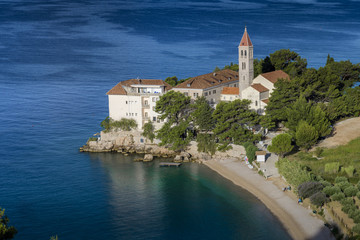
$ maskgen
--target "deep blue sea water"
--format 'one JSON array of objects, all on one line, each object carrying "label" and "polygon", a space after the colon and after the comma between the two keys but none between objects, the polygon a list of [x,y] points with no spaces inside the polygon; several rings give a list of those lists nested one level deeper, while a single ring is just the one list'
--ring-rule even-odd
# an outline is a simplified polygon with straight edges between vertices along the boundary
[{"label": "deep blue sea water", "polygon": [[47,239],[56,233],[61,240],[74,239],[289,239],[288,235],[273,215],[254,197],[203,166],[188,163],[177,169],[157,167],[158,161],[146,164],[132,162],[132,158],[116,154],[93,154],[79,153],[78,149],[93,134],[100,130],[99,124],[107,115],[107,98],[105,94],[117,82],[135,77],[164,79],[175,75],[182,78],[204,74],[237,60],[237,47],[246,24],[254,47],[254,57],[262,58],[278,49],[287,48],[299,52],[301,56],[308,59],[309,66],[317,68],[324,65],[328,53],[337,60],[350,60],[355,63],[360,62],[360,1],[347,1],[293,0],[245,1],[226,0],[218,1],[155,1],[37,0],[29,1],[0,1],[0,204],[19,231],[15,239]]}]

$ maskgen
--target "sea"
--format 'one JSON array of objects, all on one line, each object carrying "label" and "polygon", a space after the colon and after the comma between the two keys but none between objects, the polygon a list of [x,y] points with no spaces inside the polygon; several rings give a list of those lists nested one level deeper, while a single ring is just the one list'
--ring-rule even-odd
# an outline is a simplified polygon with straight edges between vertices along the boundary
[{"label": "sea", "polygon": [[201,164],[184,164],[179,168],[159,168],[159,162],[168,159],[158,159],[149,163],[133,162],[135,156],[107,153],[80,153],[79,149],[88,139],[101,130],[100,123],[108,114],[108,103],[106,92],[118,82],[132,78],[159,79],[176,76],[180,79],[212,72],[214,68],[237,62],[237,48],[246,25],[254,47],[254,58],[262,58],[279,49],[290,49],[308,60],[308,67],[318,68],[324,65],[328,54],[337,61],[348,60],[354,63],[360,63],[360,1],[292,0],[243,1],[231,0],[140,0],[0,0],[0,205],[19,232],[14,239],[25,240],[48,239],[56,234],[60,240],[101,239],[292,239],[278,220],[256,197]]}]

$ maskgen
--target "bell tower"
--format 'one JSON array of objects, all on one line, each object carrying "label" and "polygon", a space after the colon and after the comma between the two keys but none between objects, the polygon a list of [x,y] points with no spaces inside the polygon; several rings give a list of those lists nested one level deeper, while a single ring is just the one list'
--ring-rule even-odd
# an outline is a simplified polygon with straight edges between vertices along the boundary
[{"label": "bell tower", "polygon": [[240,98],[242,98],[241,93],[243,90],[251,85],[254,77],[253,56],[253,46],[249,36],[247,32],[247,29],[245,25],[245,30],[240,43],[238,47],[239,51],[239,90]]}]

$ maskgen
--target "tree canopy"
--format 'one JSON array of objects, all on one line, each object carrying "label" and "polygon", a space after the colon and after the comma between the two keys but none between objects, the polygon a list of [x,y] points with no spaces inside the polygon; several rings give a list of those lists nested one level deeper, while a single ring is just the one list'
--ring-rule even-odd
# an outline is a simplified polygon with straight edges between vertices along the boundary
[{"label": "tree canopy", "polygon": [[3,240],[13,239],[16,234],[17,234],[17,230],[12,226],[8,226],[9,220],[9,219],[5,214],[5,209],[2,209],[0,206],[0,239]]}]

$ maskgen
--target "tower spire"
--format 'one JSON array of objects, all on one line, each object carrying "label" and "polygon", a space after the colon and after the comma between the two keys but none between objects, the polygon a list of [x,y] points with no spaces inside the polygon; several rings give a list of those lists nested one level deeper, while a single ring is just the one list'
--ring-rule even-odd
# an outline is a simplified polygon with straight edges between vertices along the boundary
[{"label": "tower spire", "polygon": [[242,91],[251,85],[254,76],[253,59],[253,45],[250,39],[249,35],[247,31],[247,27],[245,25],[244,33],[238,47],[239,51],[239,93],[241,98],[243,97],[242,95]]}]

